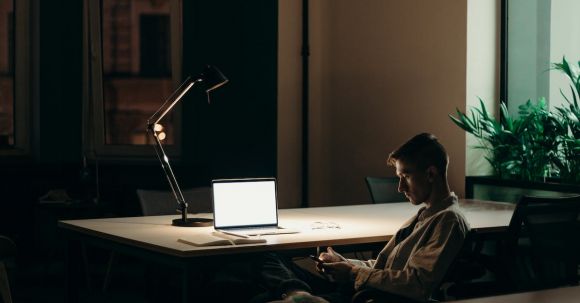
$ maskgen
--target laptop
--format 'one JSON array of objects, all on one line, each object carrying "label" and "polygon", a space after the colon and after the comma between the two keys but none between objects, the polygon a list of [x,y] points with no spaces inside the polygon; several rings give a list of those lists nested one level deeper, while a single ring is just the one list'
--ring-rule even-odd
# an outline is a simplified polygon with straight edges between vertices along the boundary
[{"label": "laptop", "polygon": [[214,218],[214,229],[224,233],[244,237],[262,235],[269,235],[296,233],[299,231],[280,227],[278,224],[278,214],[277,201],[276,182],[276,178],[249,178],[247,179],[220,179],[212,181]]}]

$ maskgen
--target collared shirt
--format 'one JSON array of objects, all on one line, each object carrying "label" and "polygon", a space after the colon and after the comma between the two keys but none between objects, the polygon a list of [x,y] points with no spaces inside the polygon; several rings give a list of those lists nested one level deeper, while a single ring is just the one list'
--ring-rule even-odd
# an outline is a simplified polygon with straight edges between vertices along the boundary
[{"label": "collared shirt", "polygon": [[437,203],[432,204],[430,208],[423,207],[399,229],[379,254],[376,260],[370,260],[365,262],[357,260],[348,260],[356,266],[351,271],[356,290],[369,287],[423,301],[428,300],[435,288],[439,286],[448,268],[461,248],[470,227],[458,207],[458,200],[456,194],[452,193],[449,197]]}]

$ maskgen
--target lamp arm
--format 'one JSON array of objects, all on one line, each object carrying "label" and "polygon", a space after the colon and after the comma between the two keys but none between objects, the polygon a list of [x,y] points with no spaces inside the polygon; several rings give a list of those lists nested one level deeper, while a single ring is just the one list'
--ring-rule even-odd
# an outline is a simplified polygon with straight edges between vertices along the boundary
[{"label": "lamp arm", "polygon": [[178,205],[178,211],[181,212],[182,219],[185,223],[187,219],[187,211],[188,205],[185,201],[183,194],[179,186],[170,164],[169,159],[166,153],[155,129],[155,127],[173,108],[182,98],[197,82],[201,82],[203,79],[195,79],[187,78],[164,102],[161,106],[147,121],[147,132],[153,136],[154,140],[154,146],[157,157],[160,162],[175,198]]},{"label": "lamp arm", "polygon": [[152,124],[147,126],[147,131],[153,136],[154,140],[154,146],[157,157],[160,162],[174,196],[178,205],[178,209],[182,214],[182,216],[187,214],[187,209],[188,205],[185,201],[184,197],[172,169],[168,158],[159,139],[157,134],[154,129],[154,124]]},{"label": "lamp arm", "polygon": [[150,125],[158,124],[173,108],[182,98],[197,82],[202,82],[203,80],[201,78],[197,79],[193,79],[189,76],[164,102],[161,106],[147,121],[148,129]]}]

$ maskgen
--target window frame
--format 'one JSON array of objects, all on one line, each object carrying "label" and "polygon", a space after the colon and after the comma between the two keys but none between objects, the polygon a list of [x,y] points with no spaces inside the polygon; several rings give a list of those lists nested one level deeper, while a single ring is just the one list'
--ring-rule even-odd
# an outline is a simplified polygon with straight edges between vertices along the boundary
[{"label": "window frame", "polygon": [[[85,0],[83,8],[83,48],[84,52],[83,63],[83,114],[83,137],[82,142],[84,155],[89,159],[104,158],[130,160],[147,160],[155,158],[155,151],[153,145],[115,145],[106,143],[105,132],[105,115],[103,95],[103,69],[101,20],[102,8],[102,0]],[[182,0],[170,0],[170,30],[172,81],[174,89],[178,87],[182,78]],[[174,144],[164,146],[166,153],[173,158],[178,158],[181,154],[181,106],[177,105],[173,111]],[[143,121],[143,131],[146,132],[146,121]],[[164,100],[159,100],[160,107]]]},{"label": "window frame", "polygon": [[13,119],[14,139],[14,143],[11,147],[5,148],[0,148],[0,156],[21,156],[30,154],[31,138],[31,91],[36,91],[32,89],[32,77],[31,62],[32,58],[31,49],[33,28],[31,15],[33,11],[29,0],[15,0],[13,2],[14,50],[14,59],[13,66],[14,76],[13,80],[14,112]]},{"label": "window frame", "polygon": [[[498,108],[503,100],[507,108],[509,100],[507,100],[508,92],[508,26],[508,0],[501,0],[500,31],[500,82],[499,95],[500,99],[498,103]],[[501,117],[502,121],[505,118]]]}]

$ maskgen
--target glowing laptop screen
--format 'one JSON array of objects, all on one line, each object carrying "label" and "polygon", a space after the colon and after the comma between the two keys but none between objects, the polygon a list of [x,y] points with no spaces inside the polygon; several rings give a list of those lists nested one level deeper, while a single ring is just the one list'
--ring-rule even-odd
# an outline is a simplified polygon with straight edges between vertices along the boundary
[{"label": "glowing laptop screen", "polygon": [[219,228],[255,226],[265,226],[270,225],[277,226],[278,223],[277,216],[276,183],[275,179],[238,179],[234,180],[215,180],[212,182],[213,192],[214,214],[214,225],[216,229]]}]

